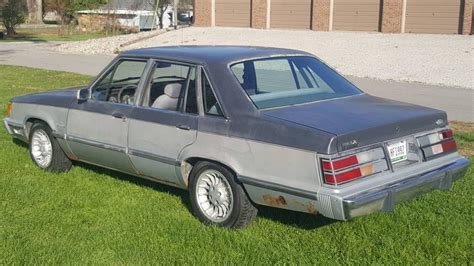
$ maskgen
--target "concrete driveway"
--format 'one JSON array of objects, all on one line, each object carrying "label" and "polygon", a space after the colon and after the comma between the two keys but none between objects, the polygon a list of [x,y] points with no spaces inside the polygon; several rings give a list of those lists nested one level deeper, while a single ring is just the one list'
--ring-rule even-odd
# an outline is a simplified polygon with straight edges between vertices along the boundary
[{"label": "concrete driveway", "polygon": [[[428,85],[412,83],[405,83],[353,77],[348,78],[367,93],[377,96],[436,108],[447,111],[450,120],[454,120],[466,122],[474,122],[474,90],[458,88]],[[58,44],[50,43],[0,43],[0,64],[24,66],[54,70],[58,70],[90,75],[96,75],[112,60],[113,56],[101,55],[86,55],[62,54],[51,50],[51,47]]]}]

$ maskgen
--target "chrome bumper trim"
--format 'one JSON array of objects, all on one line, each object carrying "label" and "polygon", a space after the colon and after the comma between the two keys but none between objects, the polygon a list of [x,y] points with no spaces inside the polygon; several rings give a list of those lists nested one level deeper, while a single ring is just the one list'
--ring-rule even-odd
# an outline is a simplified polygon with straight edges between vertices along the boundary
[{"label": "chrome bumper trim", "polygon": [[381,211],[393,211],[396,204],[409,200],[427,192],[437,189],[443,190],[447,190],[451,188],[452,182],[457,180],[462,177],[465,173],[469,164],[469,160],[463,157],[455,161],[434,170],[411,177],[395,183],[390,184],[367,191],[342,199],[343,210],[344,216],[344,220],[348,220],[357,217],[367,215],[374,212]]},{"label": "chrome bumper trim", "polygon": [[8,134],[13,135],[13,133],[10,128],[8,121],[5,119],[3,121],[4,126],[8,133]]},{"label": "chrome bumper trim", "polygon": [[15,138],[20,139],[25,141],[27,140],[27,136],[25,134],[25,128],[23,124],[19,124],[8,120],[7,118],[3,119],[4,125],[4,126],[9,134]]}]

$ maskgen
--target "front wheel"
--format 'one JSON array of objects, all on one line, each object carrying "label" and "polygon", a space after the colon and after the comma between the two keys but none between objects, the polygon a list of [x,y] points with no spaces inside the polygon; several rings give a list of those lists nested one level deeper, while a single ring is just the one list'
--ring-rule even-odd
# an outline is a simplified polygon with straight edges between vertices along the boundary
[{"label": "front wheel", "polygon": [[235,177],[229,170],[222,166],[211,162],[199,162],[193,168],[190,175],[189,190],[193,212],[203,223],[230,228],[242,228],[247,226],[253,221],[257,214],[257,210],[249,199],[242,187],[235,181]]},{"label": "front wheel", "polygon": [[29,141],[29,150],[30,156],[34,163],[41,168],[48,171],[53,172],[64,172],[68,171],[72,167],[72,163],[67,157],[62,150],[58,142],[52,135],[51,129],[45,124],[41,122],[37,122],[32,126],[30,130]]}]

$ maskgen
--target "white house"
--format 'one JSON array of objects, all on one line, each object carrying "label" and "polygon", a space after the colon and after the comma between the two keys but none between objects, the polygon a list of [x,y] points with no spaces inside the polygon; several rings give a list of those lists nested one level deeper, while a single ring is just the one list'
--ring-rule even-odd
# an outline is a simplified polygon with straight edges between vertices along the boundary
[{"label": "white house", "polygon": [[[132,28],[140,30],[149,30],[153,28],[159,28],[159,19],[155,12],[155,11],[160,12],[160,10],[155,10],[155,0],[112,0],[106,5],[98,9],[92,10],[84,10],[76,12],[79,16],[109,17],[113,17],[119,25],[125,28]],[[173,25],[173,7],[169,4],[164,11],[163,20],[163,28],[167,28]]]}]

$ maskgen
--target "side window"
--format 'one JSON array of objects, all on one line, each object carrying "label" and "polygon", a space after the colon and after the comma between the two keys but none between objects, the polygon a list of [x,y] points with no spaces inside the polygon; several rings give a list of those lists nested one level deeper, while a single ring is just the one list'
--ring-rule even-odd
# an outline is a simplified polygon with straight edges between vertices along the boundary
[{"label": "side window", "polygon": [[115,103],[132,104],[134,103],[135,95],[138,85],[147,63],[146,61],[136,60],[121,60],[100,80],[96,84],[92,89],[92,99],[98,101],[105,101]]},{"label": "side window", "polygon": [[183,110],[183,106],[187,89],[195,86],[191,80],[196,78],[191,76],[195,72],[195,68],[190,66],[172,63],[162,62],[155,63],[154,71],[149,85],[147,94],[143,105],[153,108],[175,111]]},{"label": "side window", "polygon": [[219,116],[223,117],[223,113],[221,108],[217,100],[217,99],[212,90],[212,88],[208,79],[204,72],[202,70],[201,75],[204,102],[204,110],[207,115]]}]

